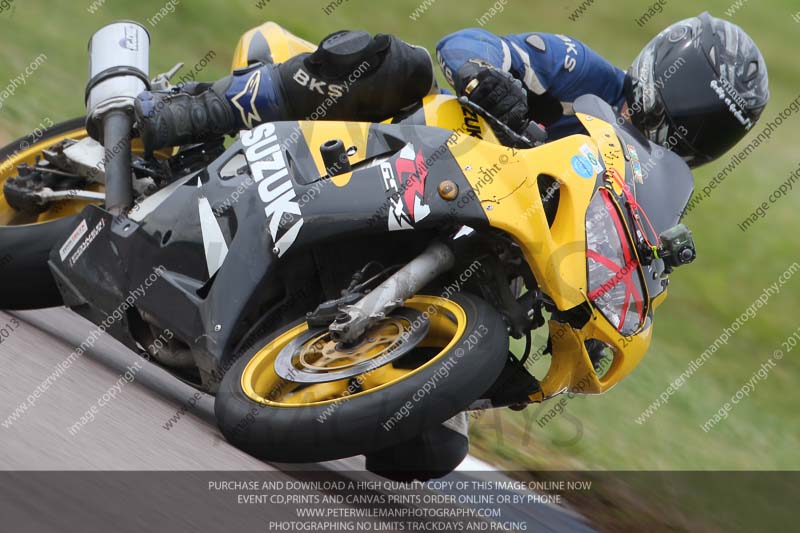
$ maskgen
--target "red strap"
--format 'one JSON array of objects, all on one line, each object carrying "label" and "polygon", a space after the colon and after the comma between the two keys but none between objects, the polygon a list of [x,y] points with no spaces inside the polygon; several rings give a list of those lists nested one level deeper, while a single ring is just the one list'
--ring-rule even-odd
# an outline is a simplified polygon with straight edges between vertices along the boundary
[{"label": "red strap", "polygon": [[614,180],[621,188],[625,197],[633,212],[635,223],[642,234],[648,247],[653,248],[654,246],[650,241],[644,227],[641,222],[641,218],[645,218],[644,219],[656,240],[656,246],[660,246],[660,239],[646,212],[637,201],[631,190],[617,170],[609,167],[608,171]]},{"label": "red strap", "polygon": [[643,312],[643,298],[633,277],[636,273],[637,260],[632,254],[630,248],[627,244],[627,236],[616,209],[608,196],[608,191],[600,190],[605,205],[615,225],[617,235],[622,247],[625,263],[624,267],[617,264],[609,258],[593,250],[587,250],[587,257],[601,264],[610,270],[613,275],[611,284],[605,283],[587,295],[592,301],[604,296],[621,282],[625,284],[625,296],[618,330],[622,330],[627,316],[628,306],[631,296],[633,296],[637,312],[640,318]]}]

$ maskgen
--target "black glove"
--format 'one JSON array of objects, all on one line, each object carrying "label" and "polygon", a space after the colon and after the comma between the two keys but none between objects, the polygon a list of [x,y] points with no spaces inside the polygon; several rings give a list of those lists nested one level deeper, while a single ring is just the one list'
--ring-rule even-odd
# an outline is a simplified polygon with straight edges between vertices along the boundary
[{"label": "black glove", "polygon": [[520,81],[507,72],[499,70],[489,65],[468,62],[459,71],[459,82],[457,89],[461,95],[467,96],[470,100],[483,108],[516,132],[523,132],[529,123],[528,112],[527,93]]},{"label": "black glove", "polygon": [[185,90],[178,88],[164,92],[143,92],[137,97],[134,107],[138,129],[147,153],[151,154],[156,149],[184,144],[207,141],[231,133],[236,130],[233,114],[227,102],[207,84],[190,86]]}]

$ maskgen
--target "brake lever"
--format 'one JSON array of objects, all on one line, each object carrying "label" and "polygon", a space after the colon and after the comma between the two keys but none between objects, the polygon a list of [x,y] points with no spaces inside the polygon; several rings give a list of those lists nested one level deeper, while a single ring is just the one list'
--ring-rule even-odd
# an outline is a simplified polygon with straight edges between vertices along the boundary
[{"label": "brake lever", "polygon": [[546,135],[542,129],[532,121],[526,129],[526,133],[530,133],[530,137],[516,132],[481,106],[471,101],[465,95],[458,98],[459,103],[469,108],[482,116],[499,129],[513,141],[527,148],[533,148],[546,141]]},{"label": "brake lever", "polygon": [[184,65],[184,62],[179,62],[168,71],[157,76],[151,81],[151,90],[156,91],[163,91],[171,88],[171,80]]}]

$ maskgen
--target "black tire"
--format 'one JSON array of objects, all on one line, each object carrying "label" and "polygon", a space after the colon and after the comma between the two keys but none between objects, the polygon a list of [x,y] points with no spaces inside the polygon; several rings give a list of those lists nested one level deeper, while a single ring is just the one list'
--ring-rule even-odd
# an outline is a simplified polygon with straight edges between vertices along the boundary
[{"label": "black tire", "polygon": [[[430,365],[402,380],[368,394],[356,395],[338,402],[332,414],[325,405],[308,405],[296,407],[264,405],[249,398],[242,389],[241,378],[245,367],[258,350],[290,328],[282,328],[280,332],[259,343],[236,363],[223,378],[215,403],[217,422],[223,434],[231,444],[260,459],[283,462],[318,462],[371,453],[410,440],[461,412],[491,386],[499,375],[506,361],[509,341],[505,324],[499,313],[481,299],[460,293],[452,298],[466,313],[466,328],[457,343]],[[401,409],[422,386],[446,372],[448,376],[436,380],[436,388],[415,401],[413,408],[388,431],[381,425]],[[485,332],[479,339],[476,331]],[[317,421],[322,415],[324,422]]]},{"label": "black tire", "polygon": [[469,438],[466,432],[467,427],[466,414],[462,413],[456,417],[463,417],[464,431],[457,431],[443,424],[425,431],[412,439],[382,450],[371,453],[366,456],[366,470],[392,480],[402,482],[417,480],[422,482],[443,477],[454,471],[466,457],[469,451]]},{"label": "black tire", "polygon": [[[77,223],[77,216],[74,215],[44,223],[20,226],[0,226],[0,309],[13,310],[33,309],[60,306],[63,302],[47,263],[50,252],[59,240],[67,236]],[[83,127],[85,118],[76,118],[53,126],[45,130],[39,138],[32,139],[30,135],[16,140],[0,149],[0,162],[18,152],[24,145],[38,144],[46,140]]]}]

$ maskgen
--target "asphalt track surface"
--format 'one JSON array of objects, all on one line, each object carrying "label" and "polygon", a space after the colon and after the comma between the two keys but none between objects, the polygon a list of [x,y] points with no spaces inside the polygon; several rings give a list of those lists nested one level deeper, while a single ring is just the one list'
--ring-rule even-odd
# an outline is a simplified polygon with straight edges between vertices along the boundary
[{"label": "asphalt track surface", "polygon": [[[216,471],[275,472],[270,479],[300,479],[310,471],[332,472],[343,479],[366,480],[383,479],[364,471],[363,457],[319,464],[290,465],[261,462],[225,443],[214,422],[212,397],[205,395],[168,430],[164,426],[196,391],[144,360],[104,334],[89,353],[78,359],[14,422],[0,428],[0,498],[0,531],[245,531],[267,531],[267,516],[242,512],[235,502],[210,498],[205,480]],[[18,323],[0,345],[0,421],[4,421],[87,336],[94,326],[66,309],[50,309],[36,312],[0,313],[0,326]],[[535,503],[522,506],[503,505],[503,520],[527,523],[527,532],[593,531],[577,513],[558,505]],[[54,476],[73,474],[52,471],[152,471],[165,471],[185,471],[185,476],[198,482],[184,484],[178,492],[166,485],[142,493],[118,483],[136,484],[129,475],[125,482],[110,475],[58,484],[59,493],[48,492],[41,486]],[[124,385],[115,398],[97,411],[96,417],[73,434],[68,430],[137,362],[141,365],[132,383]],[[471,457],[446,479],[475,479],[475,471],[491,468]],[[269,519],[293,518],[291,508],[269,507]]]}]

